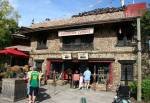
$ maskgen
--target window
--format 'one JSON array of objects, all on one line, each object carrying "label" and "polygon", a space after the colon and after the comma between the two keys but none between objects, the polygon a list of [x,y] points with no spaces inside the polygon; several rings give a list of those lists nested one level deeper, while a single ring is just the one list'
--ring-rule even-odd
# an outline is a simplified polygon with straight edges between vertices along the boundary
[{"label": "window", "polygon": [[40,72],[42,69],[42,63],[45,61],[43,60],[35,60],[36,67]]},{"label": "window", "polygon": [[109,79],[109,64],[102,64],[104,65],[99,65],[98,71],[97,72],[98,76],[97,81],[99,84],[105,84]]},{"label": "window", "polygon": [[47,49],[46,43],[47,45],[47,39],[48,35],[44,34],[45,35],[39,34],[38,33],[37,40],[37,49]]},{"label": "window", "polygon": [[125,81],[129,80],[133,80],[133,64],[137,61],[133,60],[120,60],[118,61],[121,65],[121,80]]},{"label": "window", "polygon": [[128,80],[133,80],[133,64],[122,64],[121,67],[121,80],[125,81]]},{"label": "window", "polygon": [[131,45],[134,40],[133,37],[134,39],[134,31],[132,30],[134,30],[131,24],[122,24],[122,25],[118,27],[117,34],[117,40],[118,38],[117,42],[117,46],[131,46]]},{"label": "window", "polygon": [[82,50],[93,49],[93,43],[94,35],[82,35],[80,36],[67,36],[62,38],[63,42],[63,46],[62,49],[65,50]]}]

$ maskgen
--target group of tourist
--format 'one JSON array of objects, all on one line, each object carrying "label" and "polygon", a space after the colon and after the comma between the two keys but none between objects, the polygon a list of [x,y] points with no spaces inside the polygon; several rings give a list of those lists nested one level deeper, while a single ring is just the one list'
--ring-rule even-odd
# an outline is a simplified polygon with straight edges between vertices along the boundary
[{"label": "group of tourist", "polygon": [[77,69],[74,74],[72,76],[72,83],[74,88],[79,88],[80,89],[84,88],[88,89],[90,84],[91,72],[89,69],[88,67],[85,72],[84,70],[84,73],[79,73]]},{"label": "group of tourist", "polygon": [[[25,77],[24,79],[26,80],[27,84],[27,93],[29,97],[29,103],[35,103],[35,100],[39,92],[40,83],[42,74],[39,72],[38,71],[36,67],[30,67],[30,71],[27,72]],[[80,89],[84,88],[88,89],[90,84],[91,72],[88,67],[83,73],[79,73],[79,72],[77,69],[72,75],[71,70],[72,69],[68,70],[68,81],[71,81],[71,85],[75,88],[79,88]]]}]

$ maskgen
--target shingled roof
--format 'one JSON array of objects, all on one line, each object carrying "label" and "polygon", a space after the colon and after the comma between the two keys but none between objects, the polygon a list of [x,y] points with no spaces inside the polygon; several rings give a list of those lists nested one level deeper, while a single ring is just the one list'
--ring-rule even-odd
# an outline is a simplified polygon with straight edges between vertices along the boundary
[{"label": "shingled roof", "polygon": [[123,11],[118,11],[120,12],[105,13],[104,14],[92,15],[78,17],[74,17],[69,19],[56,20],[52,21],[48,21],[41,23],[32,24],[31,28],[47,27],[54,27],[70,25],[75,25],[89,23],[94,22],[112,20],[117,19],[121,19],[125,18],[125,15]]},{"label": "shingled roof", "polygon": [[[20,32],[23,34],[31,32],[39,31],[43,30],[54,29],[58,29],[62,28],[78,26],[89,25],[97,24],[108,23],[124,21],[129,21],[134,19],[142,15],[146,9],[146,3],[139,3],[137,4],[131,4],[125,7],[113,8],[99,8],[91,11],[79,13],[78,15],[73,15],[72,18],[67,19],[55,20],[46,21],[41,23],[32,24],[31,27],[26,27]],[[142,10],[143,12],[140,11]]]},{"label": "shingled roof", "polygon": [[72,17],[78,17],[91,15],[95,15],[107,13],[111,13],[115,12],[124,11],[126,7],[124,6],[122,7],[114,8],[116,7],[108,8],[110,7],[104,8],[98,8],[90,11],[84,12],[82,12],[77,15],[73,15]]}]

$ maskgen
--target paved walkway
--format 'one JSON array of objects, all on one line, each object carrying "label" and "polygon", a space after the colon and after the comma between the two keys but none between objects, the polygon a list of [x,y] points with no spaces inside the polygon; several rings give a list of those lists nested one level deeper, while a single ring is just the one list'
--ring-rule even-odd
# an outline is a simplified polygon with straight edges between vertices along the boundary
[{"label": "paved walkway", "polygon": [[[55,86],[47,86],[49,85],[42,87],[41,90],[40,94],[36,103],[81,103],[81,98],[84,97],[86,98],[87,102],[88,103],[112,103],[114,95],[116,94],[112,92],[97,91],[89,90],[85,90],[71,89],[67,86],[59,86],[53,87]],[[28,99],[26,99],[22,100],[14,103],[28,103]],[[1,97],[0,99],[0,103],[11,103],[9,102],[3,101],[5,100]]]}]

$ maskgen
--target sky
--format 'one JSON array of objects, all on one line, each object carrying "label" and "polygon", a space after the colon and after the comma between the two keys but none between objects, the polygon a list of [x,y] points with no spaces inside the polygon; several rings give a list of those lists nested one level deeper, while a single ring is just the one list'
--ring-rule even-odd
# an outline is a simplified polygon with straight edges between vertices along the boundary
[{"label": "sky", "polygon": [[[48,18],[52,20],[55,20],[67,18],[71,17],[71,16],[80,13],[78,12],[82,12],[92,10],[98,8],[115,7],[120,7],[121,5],[120,0],[9,0],[10,4],[16,9],[21,17],[18,22],[19,22],[19,26],[30,26],[33,19],[34,19],[34,22],[37,23],[45,21],[46,18]],[[125,5],[130,4],[134,2],[137,3],[141,2],[145,2],[150,3],[150,0],[125,0]]]}]

